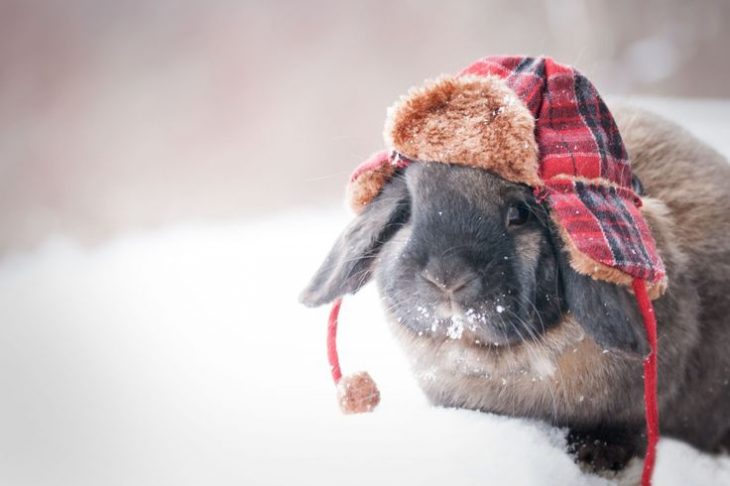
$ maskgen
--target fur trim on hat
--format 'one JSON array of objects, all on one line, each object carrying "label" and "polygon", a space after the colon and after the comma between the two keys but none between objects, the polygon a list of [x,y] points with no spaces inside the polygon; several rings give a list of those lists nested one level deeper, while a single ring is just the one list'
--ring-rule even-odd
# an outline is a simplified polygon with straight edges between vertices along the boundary
[{"label": "fur trim on hat", "polygon": [[346,198],[351,208],[356,214],[360,214],[366,205],[370,203],[379,193],[383,187],[392,177],[396,167],[390,163],[389,155],[385,150],[374,154],[358,167],[358,168],[352,175],[347,188]]},{"label": "fur trim on hat", "polygon": [[443,162],[481,168],[492,171],[510,181],[537,187],[543,185],[538,173],[538,149],[534,134],[535,120],[530,111],[502,79],[495,77],[462,76],[458,77],[443,77],[427,83],[424,87],[413,89],[388,110],[384,135],[387,146],[414,160]]}]

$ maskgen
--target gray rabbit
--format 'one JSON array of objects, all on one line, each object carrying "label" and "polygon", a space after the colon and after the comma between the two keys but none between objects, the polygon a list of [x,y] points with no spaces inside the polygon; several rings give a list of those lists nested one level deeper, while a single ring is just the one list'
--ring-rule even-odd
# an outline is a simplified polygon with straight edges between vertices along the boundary
[{"label": "gray rabbit", "polygon": [[[416,379],[433,404],[538,419],[569,429],[569,444],[577,459],[599,470],[620,470],[633,457],[645,454],[645,425],[641,358],[648,353],[647,339],[635,299],[628,288],[578,273],[570,264],[565,242],[544,204],[527,185],[510,181],[493,171],[456,164],[421,162],[397,168],[374,198],[341,235],[300,299],[310,307],[327,303],[344,294],[356,292],[374,276],[393,332],[410,358]],[[702,450],[717,452],[730,446],[730,326],[727,321],[730,311],[730,167],[723,157],[674,124],[644,111],[624,107],[613,112],[633,167],[633,187],[644,203],[641,211],[651,229],[669,281],[667,291],[653,302],[658,323],[659,365],[658,396],[662,435],[683,440]]]}]

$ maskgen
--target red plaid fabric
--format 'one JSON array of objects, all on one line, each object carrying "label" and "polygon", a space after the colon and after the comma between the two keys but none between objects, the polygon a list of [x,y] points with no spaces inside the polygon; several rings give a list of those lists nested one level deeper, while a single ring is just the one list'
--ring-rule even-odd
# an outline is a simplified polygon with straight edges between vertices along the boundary
[{"label": "red plaid fabric", "polygon": [[536,118],[535,136],[540,150],[540,175],[545,187],[539,189],[539,195],[545,198],[558,223],[564,227],[578,251],[594,261],[652,283],[657,283],[665,278],[665,270],[648,227],[638,208],[642,203],[631,187],[632,174],[626,151],[614,119],[593,85],[574,68],[558,64],[549,58],[513,57],[488,57],[474,63],[462,71],[460,75],[500,76],[512,88]]}]

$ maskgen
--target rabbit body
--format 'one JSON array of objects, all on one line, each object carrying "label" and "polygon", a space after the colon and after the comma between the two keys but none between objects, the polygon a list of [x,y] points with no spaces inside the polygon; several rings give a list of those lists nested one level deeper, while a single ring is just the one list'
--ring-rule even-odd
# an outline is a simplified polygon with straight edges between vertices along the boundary
[{"label": "rabbit body", "polygon": [[[642,361],[648,350],[639,312],[629,289],[591,279],[572,270],[550,219],[529,188],[506,181],[484,170],[437,163],[412,164],[389,182],[375,201],[346,229],[301,299],[316,306],[344,293],[354,292],[374,275],[393,331],[411,360],[416,379],[433,404],[543,420],[570,429],[570,438],[578,457],[601,469],[619,469],[633,456],[643,454],[645,436]],[[653,302],[658,323],[659,369],[658,396],[662,435],[676,437],[708,452],[730,446],[730,327],[726,320],[730,313],[730,169],[724,158],[676,125],[642,110],[622,108],[613,110],[635,173],[643,188],[643,211],[666,267],[669,285],[665,294]]]}]

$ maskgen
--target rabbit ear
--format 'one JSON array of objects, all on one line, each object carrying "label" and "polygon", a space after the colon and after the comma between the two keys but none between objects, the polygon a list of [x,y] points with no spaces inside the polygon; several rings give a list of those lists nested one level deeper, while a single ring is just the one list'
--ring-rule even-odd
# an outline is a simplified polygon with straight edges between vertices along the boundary
[{"label": "rabbit ear", "polygon": [[571,267],[568,254],[558,244],[557,255],[567,311],[600,346],[622,351],[631,355],[643,357],[650,352],[640,313],[636,301],[626,287],[600,280],[578,273]]},{"label": "rabbit ear", "polygon": [[409,202],[407,189],[403,178],[396,176],[387,184],[376,198],[366,206],[360,215],[348,225],[336,241],[330,252],[309,284],[299,297],[303,304],[313,307],[328,303],[347,293],[355,293],[370,280],[373,262],[382,246],[401,226],[409,217]]}]

